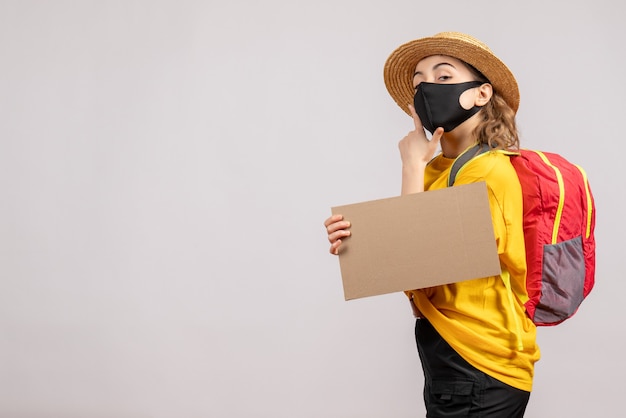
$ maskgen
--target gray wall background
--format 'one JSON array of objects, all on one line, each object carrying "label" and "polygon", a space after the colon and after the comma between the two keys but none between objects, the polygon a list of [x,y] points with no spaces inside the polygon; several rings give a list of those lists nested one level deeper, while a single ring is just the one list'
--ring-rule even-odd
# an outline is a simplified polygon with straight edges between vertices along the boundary
[{"label": "gray wall background", "polygon": [[559,327],[539,330],[542,351],[527,417],[619,416],[626,365],[622,354],[624,279],[623,164],[624,48],[626,33],[618,0],[423,2],[396,0],[365,2],[353,0],[287,1],[2,1],[0,12],[0,417],[273,417],[423,417],[421,370],[413,340],[413,319],[403,295],[395,294],[344,302],[337,259],[329,255],[323,225],[331,206],[398,195],[400,187],[400,162],[396,144],[412,127],[412,121],[397,108],[384,89],[381,67],[391,51],[403,42],[447,30],[465,31],[485,41],[515,72],[523,95],[518,118],[524,147],[558,152],[587,169],[598,207],[597,287],[574,318]]}]

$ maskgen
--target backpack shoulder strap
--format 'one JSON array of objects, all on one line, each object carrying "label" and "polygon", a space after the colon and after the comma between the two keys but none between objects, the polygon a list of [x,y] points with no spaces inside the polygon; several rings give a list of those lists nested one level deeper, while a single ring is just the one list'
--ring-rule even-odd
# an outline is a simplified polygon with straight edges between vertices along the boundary
[{"label": "backpack shoulder strap", "polygon": [[457,175],[460,169],[468,162],[473,158],[490,150],[489,145],[484,143],[478,143],[473,146],[469,148],[460,155],[456,159],[453,163],[448,177],[448,187],[451,187],[454,183]]}]

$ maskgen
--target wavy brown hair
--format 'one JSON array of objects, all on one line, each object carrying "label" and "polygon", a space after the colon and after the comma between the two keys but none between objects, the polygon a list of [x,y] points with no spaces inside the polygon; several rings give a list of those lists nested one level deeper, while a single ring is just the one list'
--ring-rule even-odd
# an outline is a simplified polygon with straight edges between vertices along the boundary
[{"label": "wavy brown hair", "polygon": [[487,104],[481,109],[480,113],[482,120],[473,132],[478,142],[487,144],[492,148],[496,149],[515,150],[519,150],[519,137],[515,119],[515,113],[498,93],[494,91],[493,95]]},{"label": "wavy brown hair", "polygon": [[[492,149],[519,150],[519,136],[515,118],[515,113],[494,88],[492,96],[488,103],[484,105],[479,113],[482,117],[481,121],[475,129],[473,133],[476,139],[480,143],[487,143]],[[467,64],[470,70],[476,77],[478,81],[490,83],[486,77],[471,65]]]}]

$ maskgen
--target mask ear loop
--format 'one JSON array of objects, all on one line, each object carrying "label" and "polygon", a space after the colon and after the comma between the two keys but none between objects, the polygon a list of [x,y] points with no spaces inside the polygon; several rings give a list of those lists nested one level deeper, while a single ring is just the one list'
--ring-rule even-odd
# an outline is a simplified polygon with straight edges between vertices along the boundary
[{"label": "mask ear loop", "polygon": [[483,107],[491,100],[491,97],[493,97],[493,85],[488,81],[484,81],[484,82],[480,80],[476,80],[477,83],[481,83],[475,87],[473,88],[478,88],[483,86],[483,85],[487,84],[490,86],[491,92],[491,93],[484,103],[485,104],[480,105],[476,105],[476,103],[474,106],[482,108]]}]

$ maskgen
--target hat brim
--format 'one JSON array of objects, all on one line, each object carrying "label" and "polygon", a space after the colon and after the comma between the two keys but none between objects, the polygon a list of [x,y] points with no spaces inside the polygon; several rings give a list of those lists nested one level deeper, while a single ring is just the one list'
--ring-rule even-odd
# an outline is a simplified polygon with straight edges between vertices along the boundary
[{"label": "hat brim", "polygon": [[444,33],[411,41],[400,46],[390,55],[385,64],[384,71],[384,78],[387,89],[394,100],[407,114],[411,114],[408,104],[413,103],[414,92],[413,79],[415,68],[418,62],[426,57],[434,55],[444,55],[453,57],[468,63],[479,71],[487,78],[494,89],[501,96],[514,112],[518,111],[520,98],[517,81],[508,67],[483,44],[468,35],[453,33]]}]

